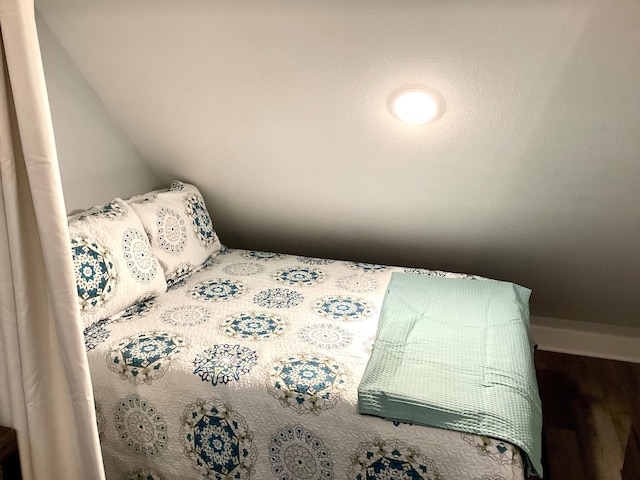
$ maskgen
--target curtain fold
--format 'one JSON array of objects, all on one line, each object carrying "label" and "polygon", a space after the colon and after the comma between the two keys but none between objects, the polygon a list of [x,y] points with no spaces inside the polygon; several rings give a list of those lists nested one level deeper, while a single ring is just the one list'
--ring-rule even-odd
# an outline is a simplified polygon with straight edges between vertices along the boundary
[{"label": "curtain fold", "polygon": [[91,385],[75,291],[75,284],[63,196],[37,35],[33,0],[0,0],[0,201],[0,423],[17,429],[24,479],[104,480]]}]

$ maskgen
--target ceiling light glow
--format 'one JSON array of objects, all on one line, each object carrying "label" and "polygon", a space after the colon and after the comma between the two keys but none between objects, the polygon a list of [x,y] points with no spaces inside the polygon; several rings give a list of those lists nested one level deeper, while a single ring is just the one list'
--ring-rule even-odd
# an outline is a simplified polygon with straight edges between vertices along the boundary
[{"label": "ceiling light glow", "polygon": [[391,110],[394,115],[403,122],[415,125],[421,125],[436,120],[441,112],[441,104],[436,94],[423,88],[407,88],[399,91],[392,95],[390,103]]}]

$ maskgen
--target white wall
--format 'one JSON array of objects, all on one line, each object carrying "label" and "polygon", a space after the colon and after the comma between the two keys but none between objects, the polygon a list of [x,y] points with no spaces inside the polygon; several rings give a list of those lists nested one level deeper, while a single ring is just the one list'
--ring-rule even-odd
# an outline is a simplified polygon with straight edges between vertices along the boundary
[{"label": "white wall", "polygon": [[114,122],[105,109],[103,104],[69,57],[42,17],[37,14],[37,23],[58,154],[67,212],[105,203],[116,197],[125,198],[150,189],[160,184],[158,177],[142,159],[135,147]]},{"label": "white wall", "polygon": [[[222,239],[230,245],[462,271],[518,282],[533,289],[531,305],[534,316],[640,327],[640,187],[640,3],[636,0],[494,0],[472,1],[410,0],[36,0],[37,7],[117,123],[164,182],[178,176],[201,186]],[[447,110],[437,123],[412,129],[390,117],[386,99],[399,86],[424,83],[444,96]]]}]

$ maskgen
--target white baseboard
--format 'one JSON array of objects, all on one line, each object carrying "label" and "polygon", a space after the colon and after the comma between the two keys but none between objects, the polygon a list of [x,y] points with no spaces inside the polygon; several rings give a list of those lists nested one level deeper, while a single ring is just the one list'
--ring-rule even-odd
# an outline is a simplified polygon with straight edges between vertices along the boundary
[{"label": "white baseboard", "polygon": [[531,316],[531,330],[533,339],[538,345],[539,349],[549,351],[631,362],[640,363],[640,328],[598,324],[565,320],[552,318]]}]

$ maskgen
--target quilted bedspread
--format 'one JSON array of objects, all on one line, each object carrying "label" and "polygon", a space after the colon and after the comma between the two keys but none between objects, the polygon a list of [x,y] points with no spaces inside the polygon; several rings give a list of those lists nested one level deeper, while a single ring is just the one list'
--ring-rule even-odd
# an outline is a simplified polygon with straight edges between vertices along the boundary
[{"label": "quilted bedspread", "polygon": [[110,480],[271,479],[392,479],[507,480],[524,478],[523,463],[519,449],[505,442],[480,435],[390,421],[357,413],[357,388],[370,356],[385,290],[393,271],[461,278],[468,275],[241,250],[223,250],[200,270],[173,284],[165,294],[135,304],[113,317],[94,322],[84,332],[94,389],[99,430],[107,474]]},{"label": "quilted bedspread", "polygon": [[359,412],[424,425],[489,435],[509,441],[523,450],[529,473],[542,474],[541,453],[542,412],[533,362],[533,344],[529,339],[528,327],[530,290],[508,282],[463,280],[422,276],[395,272],[388,286],[380,318],[375,346],[359,387]]}]

